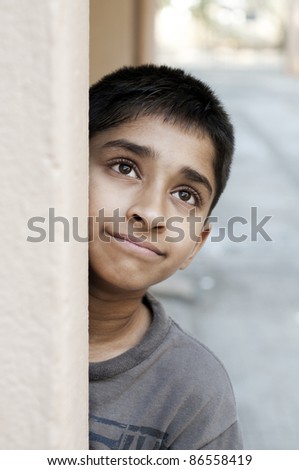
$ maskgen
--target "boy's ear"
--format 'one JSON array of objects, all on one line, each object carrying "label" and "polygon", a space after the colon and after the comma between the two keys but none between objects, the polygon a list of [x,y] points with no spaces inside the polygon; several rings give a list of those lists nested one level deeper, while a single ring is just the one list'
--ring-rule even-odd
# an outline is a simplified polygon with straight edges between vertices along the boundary
[{"label": "boy's ear", "polygon": [[180,267],[179,269],[182,270],[186,268],[191,262],[196,255],[202,247],[206,241],[210,234],[212,229],[212,225],[208,223],[203,229],[201,233],[198,241],[197,241],[191,254],[183,263]]}]

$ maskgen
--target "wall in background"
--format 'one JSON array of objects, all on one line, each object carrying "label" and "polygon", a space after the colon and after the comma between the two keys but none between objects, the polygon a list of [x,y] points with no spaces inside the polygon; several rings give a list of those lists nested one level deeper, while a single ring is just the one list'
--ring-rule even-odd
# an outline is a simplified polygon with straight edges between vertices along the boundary
[{"label": "wall in background", "polygon": [[90,0],[90,84],[94,83],[102,76],[124,65],[137,65],[146,62],[151,62],[154,58],[154,25],[155,1],[151,0]]}]

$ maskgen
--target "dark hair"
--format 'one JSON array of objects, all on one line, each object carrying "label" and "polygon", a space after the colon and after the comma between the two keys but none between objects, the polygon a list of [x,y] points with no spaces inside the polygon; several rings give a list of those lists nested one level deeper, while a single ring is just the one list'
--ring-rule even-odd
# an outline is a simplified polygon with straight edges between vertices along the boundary
[{"label": "dark hair", "polygon": [[209,136],[215,148],[214,170],[216,183],[216,193],[210,211],[214,208],[228,180],[234,147],[234,136],[233,127],[228,116],[221,103],[214,93],[206,84],[181,70],[168,67],[149,64],[135,67],[124,67],[104,77],[90,88],[89,138],[91,138],[103,130],[134,120],[141,116],[160,116],[167,122],[180,125],[182,129],[203,133]]}]

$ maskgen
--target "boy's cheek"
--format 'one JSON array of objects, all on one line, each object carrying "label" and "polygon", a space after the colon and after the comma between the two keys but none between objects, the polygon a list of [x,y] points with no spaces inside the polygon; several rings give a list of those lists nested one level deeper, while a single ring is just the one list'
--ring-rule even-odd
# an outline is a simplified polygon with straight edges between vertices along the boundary
[{"label": "boy's cheek", "polygon": [[176,218],[174,217],[167,220],[166,226],[167,230],[166,241],[169,241],[171,243],[187,244],[189,243],[193,244],[200,241],[204,223],[204,219],[199,216],[197,221],[193,218]]},{"label": "boy's cheek", "polygon": [[104,210],[104,214],[111,217],[115,211],[121,212],[121,205],[123,205],[125,199],[121,191],[117,191],[117,190],[113,188],[104,181],[100,180],[95,180],[91,179],[89,185],[89,215],[97,215],[100,210]]}]

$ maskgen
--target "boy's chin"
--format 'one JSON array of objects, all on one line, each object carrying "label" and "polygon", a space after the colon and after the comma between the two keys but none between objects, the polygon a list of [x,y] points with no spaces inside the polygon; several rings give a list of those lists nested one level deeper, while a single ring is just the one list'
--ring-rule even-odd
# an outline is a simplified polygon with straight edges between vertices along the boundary
[{"label": "boy's chin", "polygon": [[100,274],[96,274],[90,267],[90,272],[89,281],[92,286],[98,289],[114,295],[118,294],[119,295],[127,293],[137,294],[138,292],[142,296],[145,292],[153,286],[161,282],[170,277],[172,273],[166,276],[161,276],[154,278],[154,275],[148,280],[148,274],[143,276],[137,272],[134,274],[123,274],[123,276],[109,276],[101,276]]}]

